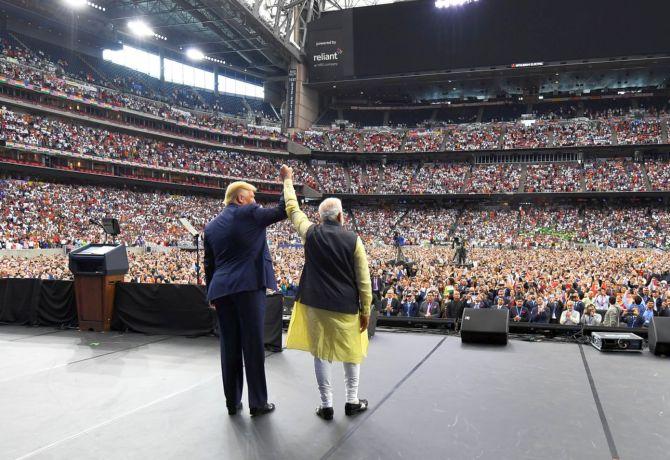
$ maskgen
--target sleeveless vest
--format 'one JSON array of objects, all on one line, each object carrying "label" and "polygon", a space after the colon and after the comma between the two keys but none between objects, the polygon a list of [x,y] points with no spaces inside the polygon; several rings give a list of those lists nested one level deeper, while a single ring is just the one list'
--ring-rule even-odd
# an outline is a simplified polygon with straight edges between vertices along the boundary
[{"label": "sleeveless vest", "polygon": [[305,263],[302,273],[296,298],[300,302],[311,307],[323,309],[339,313],[356,314],[359,310],[359,299],[354,260],[354,253],[357,240],[357,235],[353,232],[346,230],[338,223],[327,221],[322,224],[314,225],[307,231],[305,243]]}]

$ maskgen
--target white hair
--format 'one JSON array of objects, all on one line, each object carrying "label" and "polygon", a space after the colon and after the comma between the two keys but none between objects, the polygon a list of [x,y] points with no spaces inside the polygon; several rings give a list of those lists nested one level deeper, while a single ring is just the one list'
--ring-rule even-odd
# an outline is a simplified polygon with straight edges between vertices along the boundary
[{"label": "white hair", "polygon": [[340,199],[331,197],[332,198],[327,198],[320,203],[318,211],[322,222],[329,221],[338,222],[338,215],[343,212],[341,200]]}]

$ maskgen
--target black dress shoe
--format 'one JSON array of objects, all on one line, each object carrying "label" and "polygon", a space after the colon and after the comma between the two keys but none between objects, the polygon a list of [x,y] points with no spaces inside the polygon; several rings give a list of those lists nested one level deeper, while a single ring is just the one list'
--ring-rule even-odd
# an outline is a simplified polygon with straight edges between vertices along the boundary
[{"label": "black dress shoe", "polygon": [[250,408],[250,411],[251,417],[255,417],[267,414],[275,410],[275,405],[272,403],[266,403],[265,405],[260,407],[254,408]]},{"label": "black dress shoe", "polygon": [[243,405],[244,404],[240,403],[236,406],[227,406],[229,416],[230,415],[235,415],[239,412],[237,411],[241,411],[243,407]]},{"label": "black dress shoe", "polygon": [[331,407],[318,407],[316,411],[316,415],[325,420],[332,420],[333,418],[334,413],[334,409]]},{"label": "black dress shoe", "polygon": [[364,399],[359,399],[359,404],[345,403],[345,415],[350,416],[356,415],[367,410],[368,406],[368,401]]}]

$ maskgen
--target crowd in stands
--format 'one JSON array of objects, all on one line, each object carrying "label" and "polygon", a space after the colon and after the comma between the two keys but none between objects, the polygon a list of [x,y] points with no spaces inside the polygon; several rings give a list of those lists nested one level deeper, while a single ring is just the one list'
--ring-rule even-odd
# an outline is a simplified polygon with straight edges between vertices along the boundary
[{"label": "crowd in stands", "polygon": [[568,206],[557,206],[539,207],[525,206],[519,208],[518,225],[518,234],[515,238],[518,246],[529,248],[537,247],[544,248],[570,248],[572,241],[578,241],[585,236],[583,217],[580,213],[580,208]]},{"label": "crowd in stands", "polygon": [[292,140],[297,143],[302,144],[310,149],[318,151],[322,151],[329,150],[327,143],[327,138],[324,133],[317,131],[296,131],[292,136]]},{"label": "crowd in stands", "polygon": [[379,194],[393,194],[418,193],[416,172],[420,165],[419,163],[389,162],[379,166],[379,171],[376,192]]},{"label": "crowd in stands", "polygon": [[636,252],[592,250],[575,251],[541,250],[506,250],[474,249],[469,256],[474,265],[471,269],[458,267],[452,264],[453,251],[446,248],[411,248],[405,253],[415,264],[416,276],[409,276],[406,269],[383,262],[389,257],[373,258],[372,284],[377,287],[374,300],[380,315],[388,316],[460,319],[464,308],[485,308],[502,309],[508,313],[510,322],[527,322],[631,328],[648,326],[654,316],[670,316],[670,257],[647,251]]},{"label": "crowd in stands", "polygon": [[396,226],[406,213],[407,209],[391,207],[357,207],[352,209],[351,208],[352,222],[351,228],[356,229],[362,239],[370,243],[374,242],[388,245],[393,244],[393,238],[396,230]]},{"label": "crowd in stands", "polygon": [[[458,193],[510,193],[519,190],[522,170],[519,165],[498,164],[470,166],[464,163],[420,162],[416,161],[379,163],[374,162],[363,165],[338,163],[325,165],[314,162],[314,175],[307,163],[297,160],[206,148],[126,134],[52,118],[16,112],[3,107],[0,111],[0,139],[22,146],[34,146],[95,157],[127,161],[152,167],[161,167],[233,177],[269,181],[277,181],[276,170],[281,163],[288,162],[296,171],[296,180],[318,190],[334,193],[384,194],[399,193],[423,194]],[[582,181],[586,191],[644,191],[649,190],[641,163],[626,159],[598,159],[586,161],[584,167],[571,163],[561,163],[528,165],[524,190],[529,193],[542,192],[569,192],[582,191]],[[650,158],[646,162],[652,189],[667,190],[670,179],[666,161]]]},{"label": "crowd in stands", "polygon": [[656,144],[661,143],[662,135],[662,120],[658,119],[621,119],[615,121],[614,126],[617,137],[617,144]]},{"label": "crowd in stands", "polygon": [[362,151],[366,152],[387,153],[402,151],[401,150],[404,138],[404,131],[367,131],[363,133],[362,144]]},{"label": "crowd in stands", "polygon": [[102,236],[100,228],[91,224],[90,219],[100,220],[105,217],[115,217],[119,219],[122,230],[122,241],[129,246],[142,246],[148,244],[163,246],[175,246],[184,241],[190,241],[178,218],[187,217],[196,228],[200,228],[220,212],[223,206],[221,199],[198,196],[188,196],[163,193],[154,193],[81,185],[68,185],[30,180],[4,178],[0,182],[0,246],[6,249],[66,247],[73,247],[100,240]]},{"label": "crowd in stands", "polygon": [[583,171],[578,165],[570,164],[542,163],[544,164],[531,164],[527,166],[527,173],[524,191],[527,193],[556,192],[577,192],[582,191],[582,185]]},{"label": "crowd in stands", "polygon": [[449,241],[452,230],[457,224],[458,209],[450,208],[426,208],[418,210],[409,210],[397,226],[398,235],[402,236],[408,244],[419,244],[423,242],[431,242],[435,244],[442,243]]},{"label": "crowd in stands", "polygon": [[[666,283],[670,274],[670,254],[643,248],[670,246],[670,210],[663,208],[624,206],[617,207],[537,206],[525,205],[521,207],[458,208],[358,207],[348,211],[345,224],[359,233],[367,245],[373,276],[381,272],[385,289],[377,289],[377,303],[391,290],[391,296],[417,303],[407,315],[455,318],[463,300],[480,308],[508,308],[511,321],[578,323],[586,316],[587,324],[597,324],[597,315],[604,324],[607,314],[612,325],[643,326],[653,314],[666,314],[670,301]],[[6,178],[0,180],[0,246],[5,249],[71,247],[102,239],[101,231],[89,221],[111,216],[120,218],[122,233],[119,240],[130,246],[189,246],[190,237],[177,221],[183,216],[200,229],[223,208],[221,200],[215,198]],[[131,253],[128,282],[155,283],[195,283],[195,254],[187,250],[159,251]],[[287,294],[294,292],[302,265],[301,241],[286,220],[267,231],[281,288]],[[48,279],[70,279],[65,255],[28,259],[2,256],[0,267],[0,277],[34,277]],[[415,262],[416,275],[411,276],[402,268],[387,264],[394,257],[396,236],[404,240],[404,255]],[[454,253],[449,243],[455,235],[468,241],[470,268],[453,265]],[[433,305],[421,315],[421,305],[432,292]],[[318,221],[315,206],[303,206],[312,221]],[[379,309],[397,316],[403,312]]]},{"label": "crowd in stands", "polygon": [[507,125],[504,137],[503,149],[533,149],[546,147],[553,144],[553,139],[552,128],[547,122],[539,121],[529,126],[521,123]]},{"label": "crowd in stands", "polygon": [[[193,88],[176,85],[168,85],[163,92],[142,83],[148,79],[141,75],[141,79],[125,77],[113,77],[97,80],[92,71],[87,73],[84,82],[74,81],[70,78],[82,79],[81,71],[73,76],[67,73],[68,65],[64,59],[53,60],[47,57],[43,51],[29,50],[5,37],[1,41],[0,76],[54,91],[65,93],[66,95],[142,112],[176,122],[186,123],[196,127],[214,129],[247,136],[261,136],[282,142],[286,138],[275,130],[249,124],[242,119],[231,117],[219,112],[226,105],[223,101],[231,96],[219,96],[219,100],[212,94],[206,96]],[[135,72],[128,69],[124,69],[125,74]]]},{"label": "crowd in stands", "polygon": [[441,130],[425,130],[427,129],[418,130],[414,129],[407,132],[403,149],[406,152],[433,152],[442,150],[442,146],[444,139],[443,134]]},{"label": "crowd in stands", "polygon": [[474,123],[465,125],[456,125],[452,126],[446,139],[446,150],[488,150],[499,149],[503,130],[500,125]]},{"label": "crowd in stands", "polygon": [[670,228],[666,225],[668,211],[645,208],[623,209],[607,208],[590,210],[586,212],[582,237],[587,242],[601,246],[628,248],[649,245],[662,248],[668,245]]},{"label": "crowd in stands", "polygon": [[471,175],[464,181],[463,193],[510,193],[515,192],[519,189],[521,174],[521,167],[517,165],[507,164],[497,164],[495,165],[478,165],[473,167]]},{"label": "crowd in stands", "polygon": [[357,131],[351,130],[342,131],[341,130],[328,132],[327,134],[330,145],[333,151],[352,152],[361,151],[362,147],[361,141],[362,137],[361,133]]},{"label": "crowd in stands", "polygon": [[585,163],[586,190],[591,191],[644,191],[648,189],[644,177],[641,164],[630,160],[623,160],[600,159]]},{"label": "crowd in stands", "polygon": [[467,151],[508,149],[535,149],[549,147],[591,146],[639,144],[658,144],[664,142],[664,126],[667,127],[667,118],[637,113],[608,119],[606,111],[597,113],[596,117],[591,119],[584,117],[568,119],[549,118],[528,122],[507,122],[452,124],[430,129],[391,130],[387,128],[370,129],[359,131],[352,129],[322,132],[311,131],[309,136],[294,135],[294,139],[314,150],[329,150],[347,152],[376,152],[380,153],[399,152]]},{"label": "crowd in stands", "polygon": [[[670,316],[670,256],[647,250],[631,252],[595,249],[573,250],[538,249],[528,250],[488,249],[472,249],[468,256],[471,267],[456,266],[453,262],[454,251],[448,246],[420,247],[406,247],[403,254],[413,263],[411,272],[404,266],[394,264],[395,249],[390,246],[377,247],[368,246],[373,302],[380,316],[460,319],[464,308],[480,308],[501,309],[507,312],[511,323],[545,323],[632,328],[648,327],[654,316]],[[126,283],[195,283],[195,253],[173,250],[165,253],[159,252],[129,254],[130,269],[125,278]],[[0,278],[71,279],[65,255],[32,258],[4,257],[0,266]],[[304,261],[303,248],[285,246],[272,248],[279,290],[286,295],[295,295]]]},{"label": "crowd in stands", "polygon": [[313,162],[312,167],[320,190],[330,193],[349,193],[351,189],[347,177],[347,173],[343,164],[337,163],[333,163]]},{"label": "crowd in stands", "polygon": [[240,177],[273,181],[277,180],[276,172],[281,163],[288,161],[297,167],[296,181],[315,185],[314,181],[307,177],[304,164],[295,160],[277,159],[265,156],[196,147],[187,144],[162,141],[147,137],[141,137],[63,121],[56,119],[14,112],[3,107],[0,111],[0,139],[17,144],[35,146],[104,158],[128,161],[144,165],[175,168],[197,172],[213,173],[231,177]]},{"label": "crowd in stands", "polygon": [[[663,142],[667,124],[665,105],[660,110],[654,103],[646,107],[642,98],[634,111],[629,100],[589,101],[582,110],[573,104],[542,104],[532,110],[541,120],[529,125],[517,122],[520,112],[517,108],[503,110],[504,116],[486,116],[483,123],[475,123],[477,110],[463,109],[465,116],[447,117],[451,121],[443,128],[402,130],[376,129],[297,133],[292,137],[312,149],[351,152],[396,152],[509,149],[524,149],[554,146],[580,146],[622,144],[655,144]],[[84,57],[75,52],[25,38],[30,47],[25,47],[10,34],[5,34],[1,40],[0,76],[82,98],[142,112],[169,120],[246,136],[260,136],[283,142],[285,137],[276,130],[250,124],[245,120],[225,115],[230,97],[180,85],[160,83],[156,79],[93,57]],[[264,107],[261,101],[253,101],[252,113],[272,117]]]},{"label": "crowd in stands", "polygon": [[646,161],[645,164],[647,175],[654,190],[665,191],[670,191],[670,162],[667,158],[666,160]]},{"label": "crowd in stands", "polygon": [[470,165],[462,163],[424,163],[418,170],[415,176],[411,189],[413,193],[428,194],[440,194],[457,193],[461,192],[466,178],[470,171]]},{"label": "crowd in stands", "polygon": [[559,122],[554,125],[553,136],[555,146],[569,147],[574,146],[589,146],[608,145],[612,144],[612,138],[611,129],[607,121],[603,120],[574,120],[570,121]]}]

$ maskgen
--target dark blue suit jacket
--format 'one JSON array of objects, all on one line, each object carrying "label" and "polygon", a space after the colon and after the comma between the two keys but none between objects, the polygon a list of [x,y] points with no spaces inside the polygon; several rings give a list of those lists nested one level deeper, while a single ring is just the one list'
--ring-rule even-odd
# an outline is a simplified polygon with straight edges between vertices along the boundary
[{"label": "dark blue suit jacket", "polygon": [[265,289],[277,290],[276,279],[272,264],[272,260],[267,243],[266,227],[286,218],[283,196],[278,207],[265,209],[256,204],[241,206],[230,203],[219,215],[206,225],[204,242],[205,256],[204,260],[206,281],[208,293],[207,297],[210,302],[221,297],[241,292]]}]

